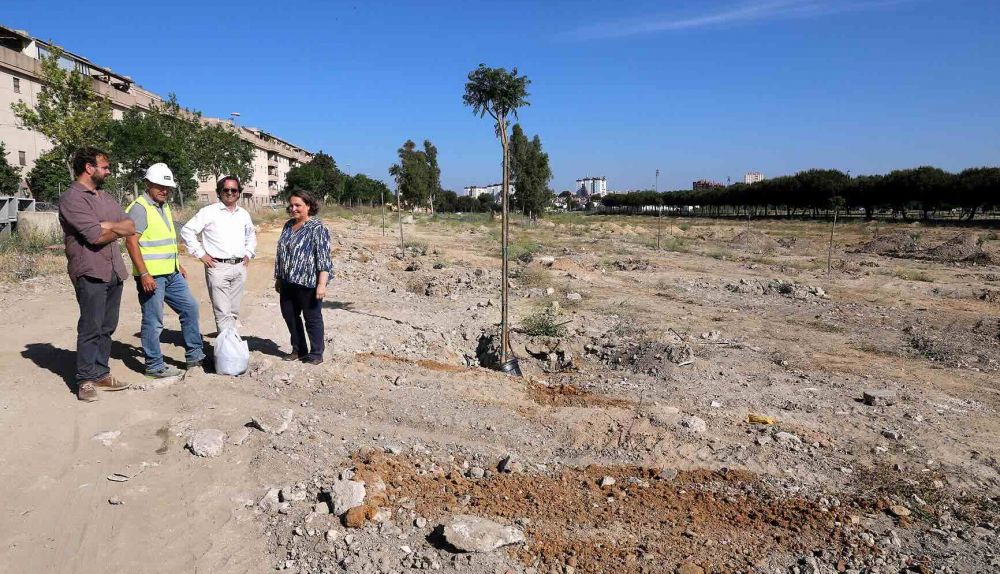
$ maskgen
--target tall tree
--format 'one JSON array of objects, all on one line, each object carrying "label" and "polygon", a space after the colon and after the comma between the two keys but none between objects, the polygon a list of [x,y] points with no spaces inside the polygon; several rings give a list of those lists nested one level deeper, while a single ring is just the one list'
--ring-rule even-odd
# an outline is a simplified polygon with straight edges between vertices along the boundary
[{"label": "tall tree", "polygon": [[112,121],[112,112],[110,102],[92,90],[92,78],[82,74],[74,68],[66,70],[59,62],[64,52],[55,46],[49,53],[39,58],[42,69],[42,85],[33,108],[21,100],[10,105],[17,119],[25,126],[40,133],[49,139],[63,159],[66,168],[71,174],[70,159],[77,148],[90,145],[107,150],[108,138],[108,129]]},{"label": "tall tree", "polygon": [[[400,161],[390,168],[390,174],[396,178],[401,200],[411,208],[421,207],[427,204],[431,197],[434,178],[431,165],[426,152],[417,150],[416,145],[412,140],[408,140],[396,151]],[[432,150],[436,155],[436,149],[431,145]]]},{"label": "tall tree", "polygon": [[438,153],[437,149],[430,140],[424,140],[423,144],[425,157],[428,165],[428,171],[429,203],[431,214],[433,214],[435,209],[435,198],[438,197],[442,190],[440,180],[440,170],[437,159]]},{"label": "tall tree", "polygon": [[510,148],[511,177],[514,189],[513,198],[515,205],[525,213],[535,215],[543,212],[551,203],[554,196],[548,187],[548,182],[553,178],[547,153],[543,152],[540,138],[537,134],[529,141],[518,123],[512,129]]},{"label": "tall tree", "polygon": [[66,168],[66,160],[58,150],[50,150],[37,159],[33,168],[28,173],[26,177],[28,185],[33,195],[37,200],[56,203],[60,196],[68,187],[72,181]]},{"label": "tall tree", "polygon": [[242,181],[248,181],[252,176],[253,172],[252,165],[254,154],[254,148],[252,144],[240,138],[237,132],[230,128],[220,124],[204,125],[198,130],[193,139],[194,148],[193,152],[195,165],[199,173],[212,176],[213,180],[217,180],[225,175],[235,175]]},{"label": "tall tree", "polygon": [[201,126],[195,113],[182,109],[172,93],[166,103],[152,105],[148,111],[135,108],[126,111],[120,121],[114,122],[110,129],[110,150],[112,159],[118,167],[116,171],[122,196],[136,189],[142,190],[145,170],[154,163],[163,162],[169,166],[180,189],[175,198],[181,201],[183,197],[192,198],[196,195],[197,185],[196,174],[198,167],[195,155],[195,139]]},{"label": "tall tree", "polygon": [[517,118],[519,108],[529,105],[527,88],[531,81],[527,77],[518,75],[517,67],[509,71],[504,68],[490,68],[481,63],[477,68],[468,74],[463,102],[473,109],[474,114],[482,118],[487,114],[494,120],[495,134],[500,139],[503,163],[501,203],[502,217],[501,249],[502,259],[501,288],[501,362],[506,363],[509,344],[508,302],[508,286],[509,266],[508,257],[509,229],[508,212],[510,175],[508,123],[512,117]]},{"label": "tall tree", "polygon": [[8,162],[6,156],[6,151],[4,142],[0,141],[0,195],[14,195],[18,192],[21,177],[20,173],[21,171],[20,167],[16,167]]},{"label": "tall tree", "polygon": [[310,162],[290,169],[286,176],[286,187],[283,193],[286,198],[289,191],[298,190],[303,190],[311,192],[324,200],[340,201],[344,189],[343,176],[337,168],[335,160],[329,155],[319,151]]}]

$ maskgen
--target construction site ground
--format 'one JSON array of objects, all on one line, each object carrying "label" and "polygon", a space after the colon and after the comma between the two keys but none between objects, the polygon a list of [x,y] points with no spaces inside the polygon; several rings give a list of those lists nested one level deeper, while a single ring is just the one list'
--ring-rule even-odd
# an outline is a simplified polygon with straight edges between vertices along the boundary
[{"label": "construction site ground", "polygon": [[[290,348],[272,279],[276,224],[261,225],[259,257],[251,263],[241,331],[251,350],[250,369],[239,378],[199,372],[171,385],[152,385],[141,376],[140,315],[134,284],[127,282],[112,354],[112,372],[134,386],[89,404],[76,401],[73,378],[77,305],[66,273],[52,271],[62,252],[40,251],[20,279],[0,284],[0,572],[316,572],[401,573],[424,569],[475,573],[1000,572],[1000,271],[997,233],[985,228],[854,222],[838,226],[827,272],[830,222],[750,221],[742,221],[569,216],[531,223],[517,220],[511,229],[511,345],[524,377],[481,366],[496,361],[495,327],[500,318],[499,224],[482,217],[420,217],[403,225],[405,250],[393,217],[384,236],[378,214],[339,212],[324,218],[333,238],[334,274],[324,307],[328,352],[321,366],[281,361]],[[462,552],[442,527],[467,514],[523,534],[524,540],[486,551]],[[332,485],[348,479],[366,484],[365,511],[350,517],[333,514]],[[209,345],[215,332],[200,262],[185,256]],[[203,429],[220,429],[226,436],[219,456],[197,457],[185,445]],[[173,365],[184,366],[177,316],[168,311],[163,349]]]}]

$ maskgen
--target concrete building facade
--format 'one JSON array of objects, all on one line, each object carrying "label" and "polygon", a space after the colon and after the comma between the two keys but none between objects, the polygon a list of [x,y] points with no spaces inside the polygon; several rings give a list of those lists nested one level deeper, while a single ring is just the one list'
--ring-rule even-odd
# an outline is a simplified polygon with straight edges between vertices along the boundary
[{"label": "concrete building facade", "polygon": [[748,171],[744,176],[744,184],[751,184],[763,181],[765,178],[763,174],[759,172],[753,171]]},{"label": "concrete building facade", "polygon": [[587,176],[576,180],[576,194],[580,196],[590,196],[597,195],[602,196],[607,194],[607,184],[606,177],[602,176],[596,177]]},{"label": "concrete building facade", "polygon": [[[43,135],[20,125],[11,108],[11,104],[20,100],[33,107],[41,90],[43,74],[39,58],[51,52],[53,45],[32,37],[26,32],[0,26],[0,140],[5,144],[7,160],[10,164],[21,167],[22,179],[32,169],[38,158],[52,147],[51,142]],[[253,175],[250,181],[244,182],[245,201],[260,204],[272,202],[284,187],[288,170],[297,165],[310,161],[313,156],[310,152],[257,128],[231,126],[229,121],[212,118],[202,118],[205,123],[223,123],[237,130],[241,138],[254,145]],[[125,110],[134,108],[149,109],[151,105],[163,103],[162,97],[139,86],[129,77],[97,65],[83,57],[64,50],[60,63],[66,70],[75,70],[90,78],[94,92],[108,99],[111,104],[113,119],[122,119]],[[199,175],[198,200],[215,201],[215,176]]]},{"label": "concrete building facade", "polygon": [[[0,140],[5,143],[8,163],[22,168],[22,176],[32,169],[39,156],[51,149],[52,143],[40,133],[22,127],[11,109],[11,104],[20,100],[31,106],[35,105],[42,86],[42,67],[39,58],[51,52],[52,46],[46,42],[31,37],[25,32],[0,26]],[[160,97],[135,84],[131,78],[95,64],[81,56],[65,51],[59,64],[66,69],[73,69],[91,78],[93,91],[107,98],[111,105],[114,119],[121,119],[125,110],[136,107],[148,109],[151,104],[162,102]]]},{"label": "concrete building facade", "polygon": [[[309,162],[314,154],[257,128],[235,126],[229,121],[205,117],[204,122],[219,124],[237,131],[240,137],[254,146],[254,156],[252,162],[253,173],[251,179],[243,182],[243,198],[246,203],[257,205],[274,203],[285,186],[288,172],[292,168]],[[215,200],[216,182],[215,175],[199,175],[198,201],[210,202]]]}]

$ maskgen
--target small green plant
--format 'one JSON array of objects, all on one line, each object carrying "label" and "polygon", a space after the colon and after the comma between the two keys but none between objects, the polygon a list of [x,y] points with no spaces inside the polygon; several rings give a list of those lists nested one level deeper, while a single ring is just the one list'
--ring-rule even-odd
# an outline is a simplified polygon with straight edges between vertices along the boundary
[{"label": "small green plant", "polygon": [[526,316],[521,323],[521,331],[528,335],[533,336],[561,337],[565,335],[566,330],[565,327],[566,322],[561,322],[559,312],[551,308]]},{"label": "small green plant", "polygon": [[544,268],[531,266],[525,268],[518,272],[517,277],[522,286],[528,288],[545,288],[552,285],[552,277],[550,271]]},{"label": "small green plant", "polygon": [[535,255],[542,250],[542,245],[534,241],[523,239],[519,239],[511,242],[508,246],[508,261],[516,260],[525,263],[532,261]]}]

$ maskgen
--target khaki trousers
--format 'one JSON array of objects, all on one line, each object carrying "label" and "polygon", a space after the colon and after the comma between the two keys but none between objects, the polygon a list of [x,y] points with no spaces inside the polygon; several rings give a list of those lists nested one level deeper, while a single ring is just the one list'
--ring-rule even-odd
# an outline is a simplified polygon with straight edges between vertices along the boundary
[{"label": "khaki trousers", "polygon": [[220,333],[225,329],[231,326],[238,326],[239,313],[247,275],[247,266],[241,263],[235,264],[216,262],[215,267],[205,267],[206,280],[217,328]]}]

